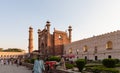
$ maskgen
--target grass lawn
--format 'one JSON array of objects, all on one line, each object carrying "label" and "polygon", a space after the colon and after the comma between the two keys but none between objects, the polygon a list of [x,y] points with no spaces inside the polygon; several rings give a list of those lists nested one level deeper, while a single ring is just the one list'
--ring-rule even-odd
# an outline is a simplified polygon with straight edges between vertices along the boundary
[{"label": "grass lawn", "polygon": [[120,67],[116,67],[115,69],[119,70],[120,73]]}]

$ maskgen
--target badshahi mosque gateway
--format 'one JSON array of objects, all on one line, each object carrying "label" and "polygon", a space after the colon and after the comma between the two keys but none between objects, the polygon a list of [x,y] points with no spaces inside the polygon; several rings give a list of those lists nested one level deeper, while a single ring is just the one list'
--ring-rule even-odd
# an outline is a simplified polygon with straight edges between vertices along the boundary
[{"label": "badshahi mosque gateway", "polygon": [[[39,53],[43,54],[44,55],[49,55],[49,56],[51,55],[72,56],[77,59],[77,58],[81,58],[89,60],[101,60],[105,58],[116,58],[120,59],[120,30],[114,31],[115,32],[106,33],[101,35],[95,36],[88,38],[72,42],[71,43],[72,37],[72,26],[69,26],[68,29],[68,33],[66,33],[66,32],[54,29],[54,31],[51,35],[50,30],[50,25],[51,25],[49,21],[47,21],[44,29],[42,30],[38,29],[38,49]],[[30,54],[33,50],[33,28],[30,27],[29,30],[29,52]]]}]

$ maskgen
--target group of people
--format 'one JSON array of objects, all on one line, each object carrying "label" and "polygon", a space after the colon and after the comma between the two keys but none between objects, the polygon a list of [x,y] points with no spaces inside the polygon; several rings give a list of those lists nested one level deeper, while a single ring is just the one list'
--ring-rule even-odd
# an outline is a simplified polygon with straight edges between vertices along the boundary
[{"label": "group of people", "polygon": [[13,64],[14,61],[11,59],[0,59],[0,64],[3,65],[9,65]]},{"label": "group of people", "polygon": [[15,65],[19,66],[21,62],[19,58],[15,59],[9,58],[11,59],[0,59],[0,64],[3,65],[10,65],[17,64]]},{"label": "group of people", "polygon": [[[33,73],[52,73],[51,71],[50,72],[48,71],[51,70],[51,69],[50,68],[54,69],[53,68],[53,66],[51,67],[48,65],[50,64],[44,63],[43,59],[44,58],[38,55],[36,60],[34,61],[33,72]],[[60,62],[61,66],[64,70],[66,69],[65,62],[64,58],[62,57]]]}]

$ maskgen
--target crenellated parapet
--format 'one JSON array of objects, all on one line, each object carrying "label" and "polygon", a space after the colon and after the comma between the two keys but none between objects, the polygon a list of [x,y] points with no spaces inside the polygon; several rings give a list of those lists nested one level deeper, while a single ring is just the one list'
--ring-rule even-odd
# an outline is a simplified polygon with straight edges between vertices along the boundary
[{"label": "crenellated parapet", "polygon": [[75,41],[71,43],[64,45],[64,49],[66,49],[63,51],[66,51],[66,54],[70,54],[69,50],[72,50],[72,54],[73,54],[79,57],[80,58],[86,58],[90,60],[101,60],[105,58],[118,58],[119,60],[120,56],[119,57],[120,53],[120,30],[115,31],[111,32],[110,32],[103,34],[87,38],[81,40]]}]

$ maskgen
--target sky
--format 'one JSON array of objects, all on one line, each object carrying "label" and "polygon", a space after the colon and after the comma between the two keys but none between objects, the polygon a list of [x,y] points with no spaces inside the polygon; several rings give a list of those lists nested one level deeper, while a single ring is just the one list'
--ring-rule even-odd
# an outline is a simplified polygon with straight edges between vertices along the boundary
[{"label": "sky", "polygon": [[72,31],[72,41],[75,41],[80,40],[86,38],[92,37],[93,35],[95,36],[106,33],[119,30],[120,28],[120,0],[0,0],[0,48],[5,48],[3,49],[12,48],[20,48],[26,50],[28,50],[28,31],[30,26],[33,27],[34,31],[34,49],[38,49],[37,34],[37,30],[40,29],[42,30],[46,24],[46,21],[50,21],[51,23],[51,25],[50,30],[52,34],[54,28],[64,31],[67,30],[69,25],[71,25],[73,30]]}]

